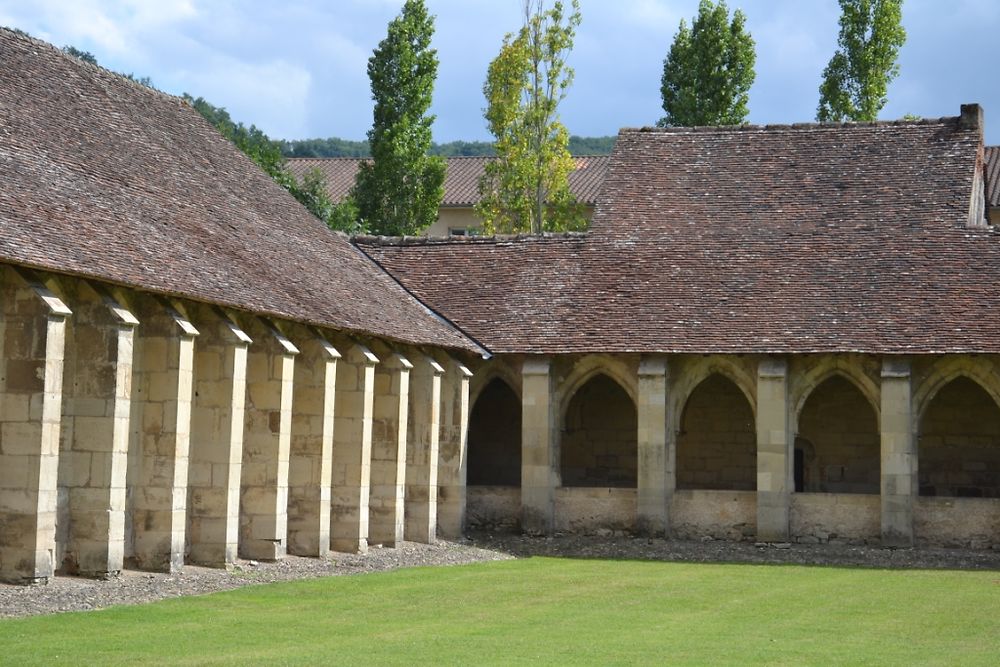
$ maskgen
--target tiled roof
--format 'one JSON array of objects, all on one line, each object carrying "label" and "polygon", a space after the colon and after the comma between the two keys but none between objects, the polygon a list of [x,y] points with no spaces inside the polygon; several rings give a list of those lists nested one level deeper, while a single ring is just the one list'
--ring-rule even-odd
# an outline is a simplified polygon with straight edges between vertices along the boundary
[{"label": "tiled roof", "polygon": [[590,232],[582,237],[446,240],[358,240],[359,245],[417,295],[494,352],[554,353],[591,352],[762,353],[857,352],[879,353],[1000,352],[1000,238],[992,228],[967,226],[974,176],[981,167],[981,129],[963,127],[956,118],[929,121],[867,124],[622,131],[618,139]]},{"label": "tiled roof", "polygon": [[993,208],[1000,207],[1000,146],[986,146],[985,151],[986,179],[986,199],[987,205]]},{"label": "tiled roof", "polygon": [[[446,162],[446,174],[442,206],[457,207],[471,207],[479,200],[478,184],[488,162],[494,158],[488,157],[447,157]],[[353,186],[356,172],[362,159],[356,158],[289,158],[287,162],[288,169],[300,179],[310,170],[318,168],[326,178],[328,191],[333,201],[339,201],[347,195]],[[570,188],[579,202],[592,205],[596,202],[609,162],[609,156],[579,156],[574,158],[576,166],[569,178]]]},{"label": "tiled roof", "polygon": [[471,342],[420,304],[342,236],[330,231],[177,97],[162,94],[64,54],[49,45],[0,28],[0,261],[71,274],[354,332],[368,333],[399,341],[474,349]]}]

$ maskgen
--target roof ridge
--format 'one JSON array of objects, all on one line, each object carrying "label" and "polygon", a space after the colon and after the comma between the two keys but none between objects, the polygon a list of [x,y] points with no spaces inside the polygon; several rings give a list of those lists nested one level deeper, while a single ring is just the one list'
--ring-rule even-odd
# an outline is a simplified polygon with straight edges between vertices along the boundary
[{"label": "roof ridge", "polygon": [[646,133],[655,134],[710,133],[715,132],[722,133],[795,131],[820,129],[825,130],[853,128],[920,126],[954,124],[961,118],[954,115],[929,118],[864,121],[830,122],[809,122],[766,124],[722,125],[662,127],[655,126],[629,127],[622,128],[619,133]]},{"label": "roof ridge", "polygon": [[515,234],[500,234],[481,236],[443,236],[439,237],[413,236],[354,235],[350,238],[356,245],[390,247],[441,245],[462,245],[485,244],[571,240],[581,240],[587,238],[589,232],[566,231],[564,232],[544,232],[540,234],[521,233]]}]

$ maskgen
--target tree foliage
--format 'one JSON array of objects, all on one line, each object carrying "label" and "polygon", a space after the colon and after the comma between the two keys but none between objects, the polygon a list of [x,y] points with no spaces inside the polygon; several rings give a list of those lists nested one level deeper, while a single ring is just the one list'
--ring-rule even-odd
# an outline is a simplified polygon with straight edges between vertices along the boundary
[{"label": "tree foliage", "polygon": [[[287,158],[370,157],[371,151],[367,141],[354,141],[331,137],[326,139],[284,140],[279,141],[282,154]],[[439,144],[432,142],[427,154],[447,157],[462,156],[495,156],[494,142],[456,140]],[[571,135],[569,140],[568,149],[572,155],[608,155],[614,146],[616,136],[586,137]]]},{"label": "tree foliage", "polygon": [[902,0],[839,0],[842,11],[837,49],[823,73],[817,117],[820,122],[852,120],[857,121],[874,121],[887,102],[888,86],[899,74],[898,53],[906,38],[905,30],[902,25]]},{"label": "tree foliage", "polygon": [[524,0],[524,23],[518,34],[506,34],[499,54],[490,64],[484,90],[487,103],[485,117],[492,135],[497,159],[489,163],[480,184],[480,201],[476,207],[488,233],[539,232],[583,228],[587,222],[569,189],[568,176],[575,164],[568,150],[569,134],[559,119],[558,107],[573,79],[573,70],[566,63],[581,18],[578,0],[573,0],[568,15],[562,2],[556,1],[550,9],[545,9],[544,0]]},{"label": "tree foliage", "polygon": [[373,160],[360,164],[353,196],[362,219],[373,233],[392,235],[413,234],[436,221],[443,194],[445,164],[441,158],[426,155],[431,143],[431,127],[435,116],[429,114],[438,63],[436,50],[430,48],[435,20],[428,13],[423,0],[407,0],[398,16],[389,23],[387,36],[378,46],[369,60],[368,71],[375,106],[373,128],[367,133]]},{"label": "tree foliage", "polygon": [[709,0],[701,0],[698,12],[689,29],[683,19],[664,63],[661,85],[662,105],[666,115],[658,122],[660,126],[734,125],[744,124],[748,116],[749,91],[755,79],[755,43],[746,28],[746,18],[742,11],[736,9],[730,21],[728,8],[724,0],[716,4]]},{"label": "tree foliage", "polygon": [[[62,48],[62,52],[77,58],[82,61],[95,65],[98,64],[97,60],[93,53],[79,49],[76,47],[71,45],[67,45]],[[28,33],[22,33],[26,35]]]}]

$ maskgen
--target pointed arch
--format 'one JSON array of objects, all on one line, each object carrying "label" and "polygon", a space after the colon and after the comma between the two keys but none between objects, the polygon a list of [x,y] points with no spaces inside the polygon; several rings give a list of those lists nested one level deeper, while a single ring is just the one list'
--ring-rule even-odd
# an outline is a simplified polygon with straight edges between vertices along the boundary
[{"label": "pointed arch", "polygon": [[818,364],[801,375],[794,385],[792,398],[794,426],[796,431],[798,424],[798,420],[806,403],[815,390],[830,379],[839,376],[851,383],[860,393],[874,412],[877,423],[880,419],[881,409],[880,387],[875,381],[861,370],[857,365],[842,357],[837,356],[824,363]]},{"label": "pointed arch", "polygon": [[756,436],[755,413],[746,392],[726,373],[710,372],[690,390],[675,419],[677,424],[676,465],[677,489],[756,490]]},{"label": "pointed arch", "polygon": [[521,470],[521,439],[522,435],[521,412],[521,400],[513,388],[500,374],[495,374],[480,390],[470,411],[467,449],[468,453],[467,484],[471,486],[520,486]]},{"label": "pointed arch", "polygon": [[560,399],[560,422],[564,421],[568,407],[573,398],[580,389],[597,375],[605,375],[616,383],[629,397],[635,406],[637,399],[637,369],[620,359],[607,355],[599,355],[595,354],[585,356],[576,362],[568,375],[559,385],[558,392]]},{"label": "pointed arch", "polygon": [[976,363],[975,359],[963,356],[957,357],[946,357],[939,359],[913,392],[915,426],[919,433],[919,426],[928,407],[941,389],[959,377],[965,377],[975,382],[992,398],[995,404],[1000,408],[1000,379],[992,369],[992,365],[987,363]]},{"label": "pointed arch", "polygon": [[691,395],[700,384],[713,375],[720,375],[733,383],[743,394],[756,420],[756,378],[745,368],[731,359],[725,357],[711,356],[692,361],[684,367],[670,392],[671,400],[670,413],[675,433],[680,430],[680,418]]},{"label": "pointed arch", "polygon": [[563,410],[561,425],[560,471],[563,487],[635,487],[637,480],[638,434],[636,405],[634,399],[616,379],[600,370],[588,374],[587,379],[574,390]]}]

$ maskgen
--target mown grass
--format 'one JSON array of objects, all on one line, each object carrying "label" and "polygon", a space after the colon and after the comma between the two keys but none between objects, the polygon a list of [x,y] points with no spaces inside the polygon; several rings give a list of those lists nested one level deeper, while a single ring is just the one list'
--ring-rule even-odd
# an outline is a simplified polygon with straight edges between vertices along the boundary
[{"label": "mown grass", "polygon": [[100,611],[0,621],[0,662],[7,664],[343,664],[347,665],[482,664],[584,664],[967,665],[1000,663],[1000,572],[902,571],[784,566],[756,566],[535,558],[446,568],[426,568],[253,587],[217,594]]}]

